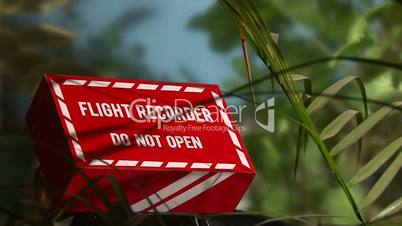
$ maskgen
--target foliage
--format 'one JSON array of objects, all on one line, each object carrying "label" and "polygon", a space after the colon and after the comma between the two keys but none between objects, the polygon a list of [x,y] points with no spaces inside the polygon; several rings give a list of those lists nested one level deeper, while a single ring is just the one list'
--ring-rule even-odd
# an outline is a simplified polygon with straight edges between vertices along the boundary
[{"label": "foliage", "polygon": [[[311,224],[347,223],[352,224],[368,222],[380,225],[400,225],[402,203],[400,192],[401,145],[400,121],[401,79],[399,67],[377,66],[385,62],[401,67],[401,44],[402,30],[398,21],[402,21],[401,6],[395,2],[366,0],[360,2],[335,0],[325,1],[294,1],[290,0],[254,1],[238,1],[222,1],[234,14],[235,20],[227,19],[223,5],[215,4],[209,10],[191,20],[188,27],[208,32],[212,49],[222,54],[230,54],[239,49],[240,34],[247,35],[248,41],[242,43],[254,47],[256,54],[245,52],[248,63],[244,63],[239,53],[233,60],[233,65],[243,77],[232,80],[230,86],[238,86],[239,80],[248,81],[246,85],[235,88],[227,94],[250,100],[250,92],[239,93],[242,89],[252,86],[256,102],[266,95],[276,95],[279,104],[276,108],[277,115],[283,116],[278,122],[274,138],[255,127],[245,134],[247,146],[258,169],[258,174],[246,198],[252,202],[249,209],[280,217],[266,220],[262,215],[256,218],[260,224],[281,220]],[[19,13],[42,12],[67,3],[66,0],[17,1],[0,1],[0,9],[3,28],[0,32],[0,60],[4,66],[0,70],[9,80],[17,79],[23,88],[33,89],[43,72],[97,74],[92,68],[111,74],[140,74],[151,76],[150,71],[140,62],[144,50],[140,45],[133,46],[133,55],[126,56],[117,51],[123,44],[122,33],[127,27],[142,21],[153,13],[148,9],[137,9],[129,11],[82,46],[73,48],[74,34],[67,29],[50,24],[31,23],[27,26],[21,22]],[[179,220],[174,216],[132,214],[124,197],[113,177],[105,175],[118,195],[118,203],[105,201],[110,210],[104,214],[93,206],[98,222],[103,225],[162,225]],[[60,225],[59,220],[66,218],[65,225],[69,224],[69,212],[52,213],[40,203],[22,199],[10,209],[4,208],[0,209],[8,218],[7,225]],[[321,62],[309,67],[299,62],[320,59],[329,55],[337,57],[350,56],[348,62],[332,61],[328,64]],[[212,224],[214,217],[227,220],[224,215],[214,216],[187,215],[179,219],[186,225],[197,224],[197,219],[208,219]],[[273,41],[265,23],[275,32],[281,35],[279,44]],[[322,159],[336,176],[335,181],[322,166]],[[377,60],[364,64],[351,62],[363,58]],[[330,215],[312,214],[292,215],[293,213],[325,212]],[[88,181],[88,189],[95,189],[102,196],[93,181]],[[302,65],[293,72],[288,71],[288,65]],[[3,83],[5,89],[13,89],[10,85]],[[229,222],[242,222],[238,217]],[[258,61],[256,57],[261,57],[265,66]],[[78,194],[75,199],[85,202]],[[8,140],[2,140],[1,144],[9,144]],[[271,76],[265,76],[268,67]],[[276,79],[277,88],[272,78]]]},{"label": "foliage", "polygon": [[[297,114],[300,126],[302,126],[301,132],[305,130],[320,150],[328,166],[334,175],[352,207],[356,217],[363,225],[367,223],[350,189],[335,163],[333,157],[350,145],[359,140],[359,154],[361,151],[361,147],[362,137],[377,123],[393,109],[401,110],[402,102],[396,102],[384,107],[367,117],[367,98],[363,83],[358,77],[346,77],[332,85],[323,91],[322,95],[315,98],[305,107],[303,101],[294,87],[292,76],[289,72],[280,52],[277,46],[272,39],[267,28],[259,14],[257,9],[251,1],[231,1],[221,0],[222,4],[226,7],[238,23],[240,31],[245,33],[257,54],[266,65],[271,72],[271,74],[279,84],[290,102],[294,110]],[[354,80],[357,81],[361,92],[362,98],[364,104],[365,120],[362,120],[361,114],[357,112],[347,111],[332,122],[321,134],[321,138],[317,128],[310,115],[326,105],[332,96],[334,96],[344,86]],[[392,180],[401,167],[399,157],[397,157],[384,174],[374,186],[363,201],[361,206],[365,207],[372,203],[384,190]],[[328,131],[332,130],[336,133],[348,120],[342,118],[350,118],[356,114],[358,115],[358,126],[355,128],[330,150],[324,141],[328,136]],[[394,208],[389,207],[385,209],[397,209],[400,204],[397,202],[392,204]],[[368,221],[378,220],[378,216]]]}]

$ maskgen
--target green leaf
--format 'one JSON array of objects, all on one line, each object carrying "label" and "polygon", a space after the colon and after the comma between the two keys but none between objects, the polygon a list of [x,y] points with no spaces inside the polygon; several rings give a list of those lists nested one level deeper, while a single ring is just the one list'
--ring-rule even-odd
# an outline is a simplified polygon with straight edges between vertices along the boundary
[{"label": "green leaf", "polygon": [[402,166],[402,153],[400,153],[387,169],[376,183],[369,192],[362,202],[362,208],[364,208],[373,203],[383,192],[386,188],[391,182]]},{"label": "green leaf", "polygon": [[[355,171],[357,170],[360,162],[361,156],[363,149],[363,137],[361,137],[358,142],[358,146],[357,161],[355,167]],[[356,116],[356,124],[359,125],[363,122],[362,114],[359,112]]]},{"label": "green leaf", "polygon": [[349,33],[347,39],[347,43],[349,44],[354,43],[364,38],[364,37],[367,33],[368,24],[367,20],[366,15],[362,15],[358,19],[357,18],[351,26],[349,30]]},{"label": "green leaf", "polygon": [[[336,57],[344,55],[356,55],[358,51],[373,44],[374,42],[373,38],[367,34],[363,35],[365,36],[360,37],[356,40],[350,43],[348,43],[340,48],[334,55]],[[339,61],[335,61],[335,60],[330,62],[330,66],[332,67],[336,65]]]},{"label": "green leaf", "polygon": [[[338,154],[342,151],[347,147],[355,142],[363,136],[372,128],[391,111],[394,108],[388,107],[390,106],[385,106],[369,116],[361,124],[356,127],[349,133],[337,144],[332,148],[331,153],[334,156]],[[398,107],[402,105],[402,102],[395,102],[391,104],[395,107]]]},{"label": "green leaf", "polygon": [[298,81],[307,79],[311,79],[309,77],[299,74],[291,74],[292,80],[294,81]]},{"label": "green leaf", "polygon": [[292,79],[287,69],[288,68],[277,46],[273,40],[268,29],[260,15],[252,0],[244,1],[239,0],[235,1],[221,0],[219,1],[226,7],[233,17],[237,20],[239,27],[243,28],[257,54],[271,72],[288,98],[299,119],[298,119],[308,132],[318,147],[328,166],[336,178],[338,183],[345,194],[357,218],[360,222],[364,223],[365,221],[353,197],[333,159],[330,154],[328,149],[324,142],[320,138],[315,125],[308,113],[301,98],[295,90],[292,83]]},{"label": "green leaf", "polygon": [[305,154],[307,148],[308,134],[306,130],[303,126],[299,126],[298,136],[296,148],[295,161],[294,165],[293,178],[294,182],[296,180],[298,168],[299,168],[300,158],[302,150]]},{"label": "green leaf", "polygon": [[[297,179],[296,178],[300,160],[302,149],[304,153],[306,153],[307,147],[308,137],[308,133],[304,127],[300,126],[299,125],[298,140],[297,138],[296,153],[295,158],[294,169],[293,180]],[[309,77],[299,74],[292,74],[290,75],[293,81],[303,81],[304,83],[304,93],[302,93],[302,98],[305,106],[311,103],[312,87],[311,80]]]},{"label": "green leaf", "polygon": [[372,222],[379,220],[392,214],[397,212],[402,209],[402,197],[401,197],[395,201],[382,210],[382,211],[370,220]]},{"label": "green leaf", "polygon": [[340,115],[336,118],[323,129],[320,135],[321,139],[326,140],[333,137],[334,136],[352,119],[356,117],[356,113],[357,114],[360,112],[353,110],[349,110],[345,111]]},{"label": "green leaf", "polygon": [[341,89],[351,82],[354,81],[358,84],[361,94],[363,100],[365,116],[367,116],[367,97],[363,82],[362,81],[359,77],[355,76],[347,76],[342,79],[336,82],[323,91],[321,95],[315,98],[307,108],[307,113],[311,114],[317,111],[323,107],[328,103],[332,96],[336,95]]},{"label": "green leaf", "polygon": [[378,154],[365,165],[361,168],[358,171],[352,178],[350,181],[350,185],[353,185],[360,182],[370,176],[376,171],[388,160],[397,152],[402,145],[402,137],[401,137],[391,143],[386,147]]},{"label": "green leaf", "polygon": [[304,76],[305,75],[296,74],[292,74],[290,75],[293,81],[303,81],[304,85],[304,93],[302,94],[302,98],[305,105],[306,106],[310,104],[311,103],[312,89],[312,83],[310,77]]}]

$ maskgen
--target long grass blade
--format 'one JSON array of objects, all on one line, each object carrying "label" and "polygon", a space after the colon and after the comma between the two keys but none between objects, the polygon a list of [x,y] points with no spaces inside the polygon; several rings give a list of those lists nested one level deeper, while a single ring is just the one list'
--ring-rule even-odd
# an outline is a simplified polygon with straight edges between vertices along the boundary
[{"label": "long grass blade", "polygon": [[[381,108],[374,113],[372,114],[364,120],[361,124],[356,127],[349,133],[337,144],[332,148],[331,153],[334,156],[338,154],[345,149],[345,148],[354,143],[358,140],[363,136],[381,120],[393,109],[387,106]],[[391,104],[396,107],[402,106],[402,102],[395,102]]]},{"label": "long grass blade", "polygon": [[323,129],[320,135],[321,139],[326,140],[335,136],[349,121],[356,117],[356,115],[360,112],[353,110],[347,110],[342,113],[330,123]]},{"label": "long grass blade", "polygon": [[374,222],[384,218],[393,214],[401,210],[402,208],[402,197],[400,197],[400,198],[396,200],[389,205],[385,208],[378,214],[369,221]]},{"label": "long grass blade", "polygon": [[288,70],[283,58],[277,46],[274,42],[267,27],[258,13],[258,11],[251,0],[243,1],[237,0],[230,3],[226,0],[221,0],[221,2],[238,21],[237,21],[240,26],[244,23],[247,36],[251,39],[256,52],[270,70],[290,101],[301,122],[308,128],[309,134],[319,148],[320,151],[332,173],[333,173],[352,207],[357,219],[361,222],[365,221],[353,197],[329,152],[328,148],[318,135],[317,128],[306,110],[306,109],[302,100],[295,91],[293,86],[291,77],[287,70]]},{"label": "long grass blade", "polygon": [[308,107],[307,110],[309,114],[311,114],[317,111],[326,105],[329,101],[331,99],[330,96],[334,95],[337,93],[348,84],[353,81],[356,81],[360,89],[364,106],[364,110],[366,117],[367,115],[368,110],[367,103],[367,97],[365,89],[362,81],[359,77],[355,76],[347,76],[342,79],[336,82],[323,91],[324,96],[320,96],[316,97]]},{"label": "long grass blade", "polygon": [[391,143],[387,146],[378,154],[365,165],[361,168],[358,171],[352,178],[349,183],[351,185],[357,184],[370,176],[375,172],[388,160],[402,147],[402,137],[401,137]]},{"label": "long grass blade", "polygon": [[[296,179],[302,150],[305,154],[306,153],[308,140],[308,134],[306,130],[301,126],[299,126],[298,136],[297,141],[295,159],[293,177],[293,181],[297,180]],[[311,79],[308,77],[303,75],[297,74],[291,74],[291,77],[293,81],[303,81],[304,85],[304,93],[302,94],[302,98],[305,106],[308,106],[311,102],[312,90],[312,86]]]},{"label": "long grass blade", "polygon": [[295,157],[295,160],[293,174],[293,181],[297,180],[296,179],[300,161],[301,157],[301,155],[302,149],[305,153],[306,151],[308,136],[308,134],[306,130],[301,126],[299,126],[298,136],[297,141]]},{"label": "long grass blade", "polygon": [[242,46],[243,55],[245,63],[246,69],[246,71],[250,88],[250,91],[252,95],[253,99],[254,105],[257,105],[256,97],[252,83],[253,82],[252,75],[252,69],[250,60],[247,47],[247,43],[246,38],[243,32],[243,29],[241,29],[240,35]]},{"label": "long grass blade", "polygon": [[394,178],[402,166],[402,153],[400,153],[376,183],[369,192],[362,202],[362,208],[364,208],[368,206],[374,202],[383,192],[386,188],[391,182],[393,178]]}]

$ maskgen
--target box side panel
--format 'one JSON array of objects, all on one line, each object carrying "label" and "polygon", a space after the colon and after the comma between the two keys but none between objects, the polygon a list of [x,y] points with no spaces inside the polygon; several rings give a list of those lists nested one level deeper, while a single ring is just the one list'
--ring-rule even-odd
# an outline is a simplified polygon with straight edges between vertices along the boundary
[{"label": "box side panel", "polygon": [[[171,171],[139,170],[121,170],[109,168],[110,169],[83,169],[80,173],[76,173],[73,177],[68,188],[64,199],[64,203],[69,203],[69,209],[73,211],[83,212],[87,211],[94,212],[93,205],[105,212],[108,210],[105,200],[113,205],[118,200],[116,191],[113,187],[107,175],[113,175],[117,180],[122,192],[130,205],[133,211],[138,212],[146,212],[152,208],[148,199],[155,203],[161,203],[165,198],[174,194],[183,188],[190,185],[209,173],[207,172]],[[86,199],[91,205],[83,202],[76,198],[78,195]],[[88,183],[88,179],[95,182],[92,186]],[[85,174],[86,180],[81,174]]]},{"label": "box side panel", "polygon": [[31,105],[28,110],[26,117],[26,120],[32,141],[47,184],[48,185],[52,195],[53,202],[57,205],[61,200],[72,174],[73,159],[66,139],[64,135],[63,128],[58,117],[58,114],[48,85],[45,79],[42,79]]},{"label": "box side panel", "polygon": [[241,173],[219,172],[198,186],[190,189],[184,193],[174,198],[167,202],[167,206],[169,206],[171,212],[185,212],[208,213],[214,213],[233,212],[246,192],[255,175],[250,173]]}]

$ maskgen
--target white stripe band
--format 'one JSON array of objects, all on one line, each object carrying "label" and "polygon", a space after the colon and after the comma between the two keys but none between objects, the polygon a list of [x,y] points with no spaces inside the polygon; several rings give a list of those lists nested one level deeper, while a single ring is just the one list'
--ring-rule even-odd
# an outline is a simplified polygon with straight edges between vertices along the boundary
[{"label": "white stripe band", "polygon": [[212,163],[199,163],[195,162],[197,163],[193,163],[190,168],[205,169],[209,169],[212,165]]},{"label": "white stripe band", "polygon": [[156,90],[159,85],[153,84],[139,84],[137,88],[137,89],[146,90]]},{"label": "white stripe band", "polygon": [[166,166],[166,168],[184,168],[189,164],[186,162],[168,162]]},{"label": "white stripe band", "polygon": [[230,130],[228,130],[228,132],[230,136],[232,141],[237,147],[241,148],[241,146],[236,134],[232,131]]},{"label": "white stripe band", "polygon": [[141,167],[160,167],[163,163],[164,162],[156,161],[143,161],[141,165]]},{"label": "white stripe band", "polygon": [[165,203],[160,204],[156,209],[158,211],[162,212],[166,212],[177,207],[195,197],[206,191],[211,188],[220,183],[234,174],[233,172],[219,172],[221,173],[217,173],[206,180],[186,191],[177,196],[170,200]]},{"label": "white stripe band", "polygon": [[111,82],[107,81],[99,81],[93,80],[95,81],[91,81],[88,85],[90,87],[107,87],[109,86]]},{"label": "white stripe band", "polygon": [[220,108],[225,109],[221,98],[219,95],[214,92],[211,91],[211,93],[216,103]]},{"label": "white stripe band", "polygon": [[78,141],[78,138],[74,127],[72,123],[71,123],[67,120],[65,120],[66,126],[70,136],[74,138],[74,139]]},{"label": "white stripe band", "polygon": [[226,126],[227,126],[232,129],[233,129],[232,123],[229,118],[226,112],[222,111],[220,111],[221,116]]},{"label": "white stripe band", "polygon": [[163,85],[161,89],[163,91],[181,91],[179,90],[183,87],[182,86],[170,85]]},{"label": "white stripe band", "polygon": [[93,160],[92,160],[90,164],[90,165],[95,166],[100,166],[113,165],[111,164],[115,161],[113,160],[97,159]]},{"label": "white stripe band", "polygon": [[68,79],[64,81],[63,85],[67,85],[80,86],[84,85],[86,82],[86,80],[74,79]]},{"label": "white stripe band", "polygon": [[132,205],[131,204],[131,209],[136,212],[142,211],[145,209],[149,208],[152,204],[150,203],[155,204],[179,191],[185,187],[196,181],[208,173],[206,172],[192,172],[165,187],[157,192],[138,202]]},{"label": "white stripe band", "polygon": [[120,160],[114,165],[117,166],[136,166],[138,163],[138,161],[132,160]]},{"label": "white stripe band", "polygon": [[67,106],[62,100],[58,99],[59,105],[61,109],[63,115],[70,120],[71,120],[71,118],[69,112],[67,108]]},{"label": "white stripe band", "polygon": [[248,162],[246,156],[245,158],[245,154],[241,151],[237,149],[236,149],[238,156],[241,161],[242,164],[248,168],[250,168],[250,166]]},{"label": "white stripe band", "polygon": [[71,140],[73,144],[74,149],[77,157],[83,161],[85,162],[85,158],[83,153],[81,147],[75,140],[71,139]]},{"label": "white stripe band", "polygon": [[215,168],[216,169],[234,169],[236,165],[236,164],[220,163],[218,163]]},{"label": "white stripe band", "polygon": [[51,81],[52,85],[54,90],[56,94],[59,98],[64,99],[64,97],[62,93],[61,89],[58,83],[52,80]]},{"label": "white stripe band", "polygon": [[184,90],[184,92],[189,92],[198,93],[202,93],[204,90],[204,88],[196,87],[186,87]]},{"label": "white stripe band", "polygon": [[127,88],[129,89],[133,87],[135,83],[121,82],[115,82],[112,87],[115,88]]}]

